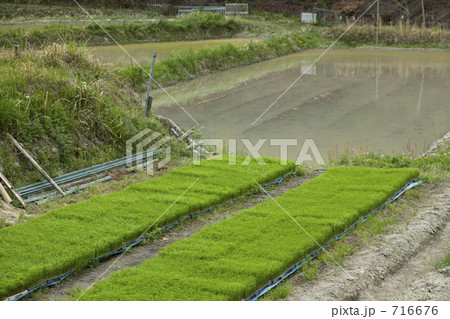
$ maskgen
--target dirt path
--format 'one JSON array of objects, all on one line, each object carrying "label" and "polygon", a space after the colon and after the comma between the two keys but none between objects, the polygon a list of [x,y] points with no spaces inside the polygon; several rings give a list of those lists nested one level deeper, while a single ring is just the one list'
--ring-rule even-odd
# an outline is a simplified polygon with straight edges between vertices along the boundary
[{"label": "dirt path", "polygon": [[24,212],[23,210],[13,207],[13,206],[6,203],[0,198],[0,225],[4,224],[5,225],[11,225],[17,223],[20,217],[20,214]]},{"label": "dirt path", "polygon": [[[153,241],[136,247],[128,251],[119,259],[120,255],[98,264],[93,268],[88,268],[77,274],[70,277],[60,284],[51,288],[42,289],[24,298],[24,300],[58,300],[70,298],[73,291],[79,289],[86,289],[100,277],[104,279],[120,269],[135,266],[150,258],[155,257],[161,249],[175,242],[191,236],[202,229],[217,223],[236,214],[240,210],[252,207],[268,198],[264,193],[259,193],[252,196],[240,200],[229,206],[209,214],[204,215],[167,232],[163,237]],[[281,184],[267,190],[271,196],[276,197],[281,195],[288,190],[296,187],[318,174],[314,172],[303,176],[293,176],[288,178]]]},{"label": "dirt path", "polygon": [[[450,181],[425,189],[425,196],[417,210],[413,208],[408,208],[399,223],[388,234],[378,236],[372,239],[369,245],[364,245],[343,261],[345,271],[336,266],[328,266],[320,270],[317,279],[312,281],[307,281],[299,276],[294,277],[291,281],[294,287],[293,291],[287,296],[286,300],[391,300],[422,299],[416,294],[409,293],[414,286],[421,287],[429,285],[422,283],[428,271],[432,270],[436,261],[443,259],[448,250],[450,243]],[[450,300],[448,280],[441,280],[445,275],[446,271],[442,271],[436,276],[427,275],[435,278],[431,285],[437,286],[427,292],[425,299],[439,299]]]},{"label": "dirt path", "polygon": [[[408,262],[395,273],[385,279],[380,285],[371,287],[369,292],[375,300],[411,300],[411,297],[416,297],[418,293],[411,294],[412,288],[418,282],[424,280],[425,275],[436,272],[435,265],[440,261],[444,259],[449,250],[450,244],[450,220],[449,215],[446,221],[446,225],[436,234],[434,238],[426,243],[417,254],[409,259]],[[440,290],[440,283],[435,281],[440,279],[440,275],[434,279],[429,276],[429,280],[430,288],[425,293],[423,297],[417,299],[441,299]],[[447,296],[446,300],[450,300],[450,286],[447,286]],[[433,294],[435,289],[438,294]]]}]

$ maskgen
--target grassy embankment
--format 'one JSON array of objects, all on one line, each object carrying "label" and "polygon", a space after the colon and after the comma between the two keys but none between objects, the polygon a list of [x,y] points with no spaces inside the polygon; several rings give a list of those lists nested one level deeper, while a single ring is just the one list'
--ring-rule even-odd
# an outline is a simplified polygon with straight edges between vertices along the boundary
[{"label": "grassy embankment", "polygon": [[[141,101],[135,101],[132,91],[143,91],[148,78],[140,68],[130,67],[113,71],[93,61],[79,49],[69,44],[62,51],[55,45],[41,52],[31,51],[22,51],[21,58],[16,61],[9,50],[0,52],[0,66],[2,74],[0,94],[3,106],[0,115],[3,136],[8,131],[29,147],[52,176],[71,171],[123,155],[122,142],[147,125],[158,131],[163,130],[157,121],[140,118]],[[330,44],[333,37],[327,34],[336,28],[305,27],[299,32],[297,22],[285,18],[263,21],[265,26],[261,32],[265,32],[269,24],[275,26],[277,36],[238,47],[228,44],[215,49],[207,49],[197,52],[181,51],[156,65],[155,78],[161,85],[167,85],[206,74],[287,54],[306,48],[324,47]],[[159,40],[164,39],[186,38],[187,34],[204,37],[225,35],[247,29],[256,31],[258,23],[254,18],[244,19],[225,18],[219,15],[197,14],[172,22],[165,20],[155,23],[141,25],[129,24],[105,26],[120,42],[147,39],[149,30],[161,31],[150,33]],[[74,34],[61,32],[58,25],[34,31],[9,31],[0,39],[9,45],[18,37],[22,41],[30,41],[37,46],[66,38],[80,43],[91,39],[105,39],[103,31],[94,25],[86,27],[62,26],[63,30],[78,30]],[[17,187],[40,179],[26,163],[19,162],[17,154],[0,142],[0,157],[7,172]],[[69,50],[75,52],[76,59],[71,61]],[[363,36],[369,41],[372,30]],[[115,83],[121,83],[122,88],[116,89]],[[287,37],[282,30],[289,30]],[[143,66],[149,72],[149,66]]]},{"label": "grassy embankment", "polygon": [[[159,121],[152,117],[146,118],[142,116],[142,101],[137,99],[131,88],[125,84],[111,71],[86,54],[84,49],[73,45],[60,45],[54,44],[41,51],[22,51],[19,59],[15,59],[11,51],[0,51],[0,146],[0,160],[3,171],[16,187],[43,179],[6,139],[6,134],[10,133],[30,151],[34,157],[51,176],[55,176],[124,156],[126,140],[145,128],[168,135],[168,132]],[[171,142],[174,154],[185,154],[185,145],[175,140]]]},{"label": "grassy embankment", "polygon": [[[142,118],[141,103],[132,91],[144,89],[148,78],[140,69],[132,68],[113,70],[101,64],[86,53],[85,47],[73,43],[89,38],[92,34],[79,33],[70,44],[60,45],[53,44],[41,50],[20,50],[20,59],[15,59],[11,50],[0,50],[0,72],[5,75],[0,79],[0,94],[2,106],[0,113],[0,159],[4,171],[16,187],[42,180],[30,164],[19,155],[10,144],[5,142],[7,132],[13,135],[30,150],[35,158],[51,176],[55,176],[123,156],[125,141],[144,128],[168,134],[157,120]],[[313,32],[288,37],[281,36],[249,44],[243,48],[226,45],[215,50],[183,51],[158,64],[155,73],[155,79],[164,85],[171,84],[207,73],[291,53],[303,47],[313,47],[318,44]],[[109,30],[120,40],[134,38],[125,31],[133,29],[132,34],[146,28],[159,28],[164,31],[157,35],[180,36],[190,33],[204,36],[209,33],[218,35],[241,29],[242,25],[235,20],[218,15],[192,15],[176,22],[163,21],[147,25],[111,25]],[[59,26],[49,26],[47,34],[46,29],[30,31],[37,47],[59,39],[60,31]],[[90,30],[103,39],[104,35],[102,30],[93,25],[88,27],[62,26],[68,30]],[[24,42],[28,36],[10,31],[9,36],[0,38],[9,43],[18,35]],[[182,153],[181,143],[173,143],[174,154]],[[63,38],[72,36],[61,34]]]},{"label": "grassy embankment", "polygon": [[[117,24],[104,24],[104,29],[121,44],[158,41],[188,40],[229,37],[239,35],[260,35],[264,40],[237,47],[230,44],[214,49],[205,49],[198,52],[183,50],[175,53],[167,59],[156,64],[155,79],[162,85],[169,85],[206,74],[268,59],[310,48],[327,47],[344,32],[347,26],[341,25],[331,27],[303,26],[295,19],[275,15],[265,19],[253,16],[242,18],[224,17],[218,14],[207,14],[195,13],[172,21],[162,18],[157,22],[142,24],[131,23]],[[11,30],[3,33],[0,46],[9,47],[19,38],[20,45],[26,44],[32,47],[42,47],[53,42],[59,42],[64,39],[89,45],[98,44],[115,44],[96,23],[88,26],[75,26],[53,25],[38,29],[22,30]],[[448,47],[449,32],[444,29],[429,29],[383,26],[380,35],[380,46],[390,45],[412,47]],[[354,25],[334,47],[352,47],[364,45],[373,45],[375,41],[375,30],[373,26],[362,26]],[[148,77],[140,67],[130,66],[116,71],[131,83],[136,90],[143,91]],[[150,64],[143,67],[149,73]]]},{"label": "grassy embankment", "polygon": [[[384,26],[380,29],[379,38],[379,42],[380,46],[385,46],[413,48],[433,48],[450,49],[450,30],[443,28],[427,28],[404,26],[400,25],[398,26]],[[358,25],[351,28],[341,37],[340,42],[351,47],[366,46],[376,46],[376,27],[371,25]],[[335,26],[323,29],[323,36],[331,38],[338,38],[348,27],[344,25]]]},{"label": "grassy embankment", "polygon": [[[268,29],[273,25],[271,37],[257,42],[252,42],[240,47],[235,46],[231,44],[227,44],[215,49],[204,49],[197,52],[190,50],[182,50],[175,53],[165,60],[157,63],[155,69],[154,78],[162,85],[170,85],[178,82],[195,78],[210,73],[244,65],[254,63],[307,49],[327,47],[345,31],[347,26],[342,25],[331,27],[305,26],[301,27],[295,19],[281,18],[258,21],[254,17],[239,20],[258,32],[266,35]],[[386,26],[381,29],[380,38],[380,46],[412,47],[421,48],[450,48],[450,32],[444,29],[428,28],[428,29],[393,27]],[[375,28],[371,26],[359,26],[355,25],[333,46],[337,48],[343,48],[375,45]],[[141,68],[132,66],[120,69],[116,72],[132,83],[133,87],[138,91],[144,91],[148,77]],[[150,65],[145,65],[144,69],[148,74],[150,70]]]},{"label": "grassy embankment", "polygon": [[[257,62],[297,52],[303,49],[311,48],[324,47],[332,43],[319,35],[321,34],[313,29],[308,29],[307,31],[277,36],[258,41],[253,41],[241,46],[237,46],[230,44],[225,44],[215,49],[202,49],[196,52],[192,49],[188,50],[182,50],[170,55],[167,59],[155,64],[154,79],[160,84],[164,86],[191,79],[207,74]],[[143,71],[150,72],[151,65],[143,66],[144,70],[138,67],[129,67],[116,69],[116,73],[124,78],[138,91],[145,91],[148,80],[148,75]],[[157,88],[156,83],[153,87]]]},{"label": "grassy embankment", "polygon": [[110,45],[116,43],[104,32],[106,31],[120,44],[144,42],[154,42],[184,40],[195,40],[213,38],[227,38],[245,30],[248,26],[234,18],[228,18],[218,14],[200,14],[196,13],[177,18],[170,22],[167,18],[161,18],[157,22],[141,23],[124,23],[120,24],[110,23],[102,24],[102,28],[98,25],[94,23],[87,25],[75,25],[53,24],[33,29],[20,28],[3,31],[0,38],[0,47],[11,48],[16,40],[20,47],[35,48],[42,48],[55,42],[68,41],[88,45]]},{"label": "grassy embankment", "polygon": [[393,168],[412,167],[420,169],[421,173],[421,179],[426,183],[436,183],[450,179],[450,142],[444,142],[434,151],[432,153],[425,156],[413,157],[409,151],[408,154],[394,156],[384,155],[380,155],[373,152],[360,152],[359,154],[353,155],[348,152],[340,155],[330,161],[330,167],[339,166],[357,166],[379,168]]},{"label": "grassy embankment", "polygon": [[419,169],[394,169],[378,170],[367,168],[333,168],[297,188],[290,190],[275,200],[289,213],[287,215],[274,201],[268,200],[250,209],[241,211],[236,215],[213,226],[204,229],[190,238],[178,242],[161,250],[157,257],[148,260],[138,267],[119,271],[106,280],[99,282],[83,296],[81,300],[241,300],[317,248],[318,246],[292,219],[301,225],[319,244],[323,244],[369,212],[383,203],[408,181],[419,175]]},{"label": "grassy embankment", "polygon": [[262,184],[272,181],[290,171],[295,170],[295,164],[280,165],[278,160],[266,159],[267,165],[263,166],[252,160],[249,165],[240,165],[244,158],[238,156],[237,161],[238,165],[229,165],[227,159],[203,161],[201,166],[192,165],[175,169],[161,177],[152,179],[144,183],[135,184],[122,191],[102,196],[96,196],[87,201],[59,208],[25,223],[5,228],[0,230],[0,268],[2,272],[0,279],[0,299],[21,291],[45,279],[58,275],[75,267],[85,265],[87,261],[119,247],[123,244],[138,237],[146,230],[150,233],[155,230],[196,212],[227,201],[254,190],[259,191],[252,178]]}]

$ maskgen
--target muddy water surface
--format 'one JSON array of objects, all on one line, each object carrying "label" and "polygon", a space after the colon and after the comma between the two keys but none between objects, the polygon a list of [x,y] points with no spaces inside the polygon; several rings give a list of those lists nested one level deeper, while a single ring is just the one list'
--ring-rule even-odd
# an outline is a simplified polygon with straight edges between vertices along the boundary
[{"label": "muddy water surface", "polygon": [[[412,150],[420,154],[426,146],[450,129],[450,53],[396,50],[340,50],[330,51],[312,67],[308,69],[309,65],[323,52],[318,50],[291,55],[268,61],[215,74],[169,88],[168,92],[204,127],[204,138],[248,138],[253,142],[262,138],[267,140],[261,149],[264,155],[279,156],[279,146],[270,146],[269,139],[280,138],[298,139],[301,145],[306,138],[313,138],[325,160],[330,155],[343,152],[347,141],[349,151],[370,150],[390,155]],[[155,113],[168,116],[185,128],[196,126],[192,119],[163,92],[154,92]],[[299,81],[260,118],[258,117],[304,72]],[[289,146],[288,157],[296,160],[300,146]],[[238,150],[246,151],[242,144],[238,144]]]}]

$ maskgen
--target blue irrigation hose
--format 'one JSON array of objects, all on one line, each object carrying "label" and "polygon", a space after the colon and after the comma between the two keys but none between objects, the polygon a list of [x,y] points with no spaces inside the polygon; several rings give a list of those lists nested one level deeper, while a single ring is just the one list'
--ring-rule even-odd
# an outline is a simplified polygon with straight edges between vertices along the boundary
[{"label": "blue irrigation hose", "polygon": [[358,220],[344,231],[338,235],[334,237],[329,241],[318,249],[313,252],[292,266],[282,274],[276,278],[270,281],[247,298],[243,300],[248,301],[255,301],[266,293],[280,284],[291,275],[301,268],[301,266],[317,256],[320,252],[330,246],[333,242],[337,241],[349,233],[359,224],[365,222],[367,219],[381,210],[389,203],[393,202],[401,196],[405,191],[423,183],[420,179],[413,179],[405,185],[405,186],[379,207],[372,211],[367,215],[358,219]]},{"label": "blue irrigation hose", "polygon": [[[216,210],[222,207],[227,206],[243,198],[250,196],[252,193],[248,193],[223,203],[189,215],[178,221],[163,227],[159,230],[150,234],[143,236],[131,241],[120,247],[101,256],[95,258],[89,261],[82,267],[75,268],[61,275],[44,281],[28,289],[10,301],[17,301],[23,298],[29,294],[44,287],[50,287],[60,283],[74,273],[94,263],[101,262],[110,258],[111,257],[118,255],[139,244],[146,240],[149,240],[154,238],[181,224],[199,216]],[[296,172],[290,172],[285,175],[270,183],[261,186],[266,189],[274,185],[279,184],[287,177],[296,174]]]}]

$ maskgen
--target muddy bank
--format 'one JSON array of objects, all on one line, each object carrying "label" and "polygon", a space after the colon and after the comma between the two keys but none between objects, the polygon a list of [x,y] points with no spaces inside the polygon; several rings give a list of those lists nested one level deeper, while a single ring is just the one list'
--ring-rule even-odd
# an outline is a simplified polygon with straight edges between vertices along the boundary
[{"label": "muddy bank", "polygon": [[431,155],[445,143],[448,141],[450,141],[450,131],[443,135],[443,137],[436,140],[432,143],[430,145],[427,150],[424,154],[424,156]]},{"label": "muddy bank", "polygon": [[6,203],[0,198],[0,229],[5,226],[10,225],[17,223],[23,210],[16,208],[13,206]]},{"label": "muddy bank", "polygon": [[446,52],[450,51],[450,49],[444,48],[431,48],[411,47],[405,47],[385,46],[360,46],[362,47],[357,47],[354,49],[363,50],[382,50],[403,51],[441,51]]},{"label": "muddy bank", "polygon": [[[388,234],[375,237],[368,244],[356,249],[354,254],[345,258],[343,263],[345,271],[334,265],[325,267],[319,271],[318,278],[312,281],[307,281],[298,276],[291,280],[294,287],[293,291],[288,295],[287,300],[396,300],[406,298],[397,295],[407,290],[407,286],[411,281],[405,281],[403,277],[408,276],[414,280],[420,277],[423,272],[423,258],[420,251],[427,256],[429,265],[446,254],[449,243],[448,239],[441,238],[439,234],[450,235],[445,230],[448,226],[450,214],[450,182],[446,181],[437,185],[429,185],[418,208],[410,207],[400,216],[398,224]],[[407,268],[412,266],[415,270],[411,275],[411,268]],[[441,294],[430,297],[441,298]],[[412,294],[411,299],[416,297]],[[445,299],[449,299],[448,294]]]}]

